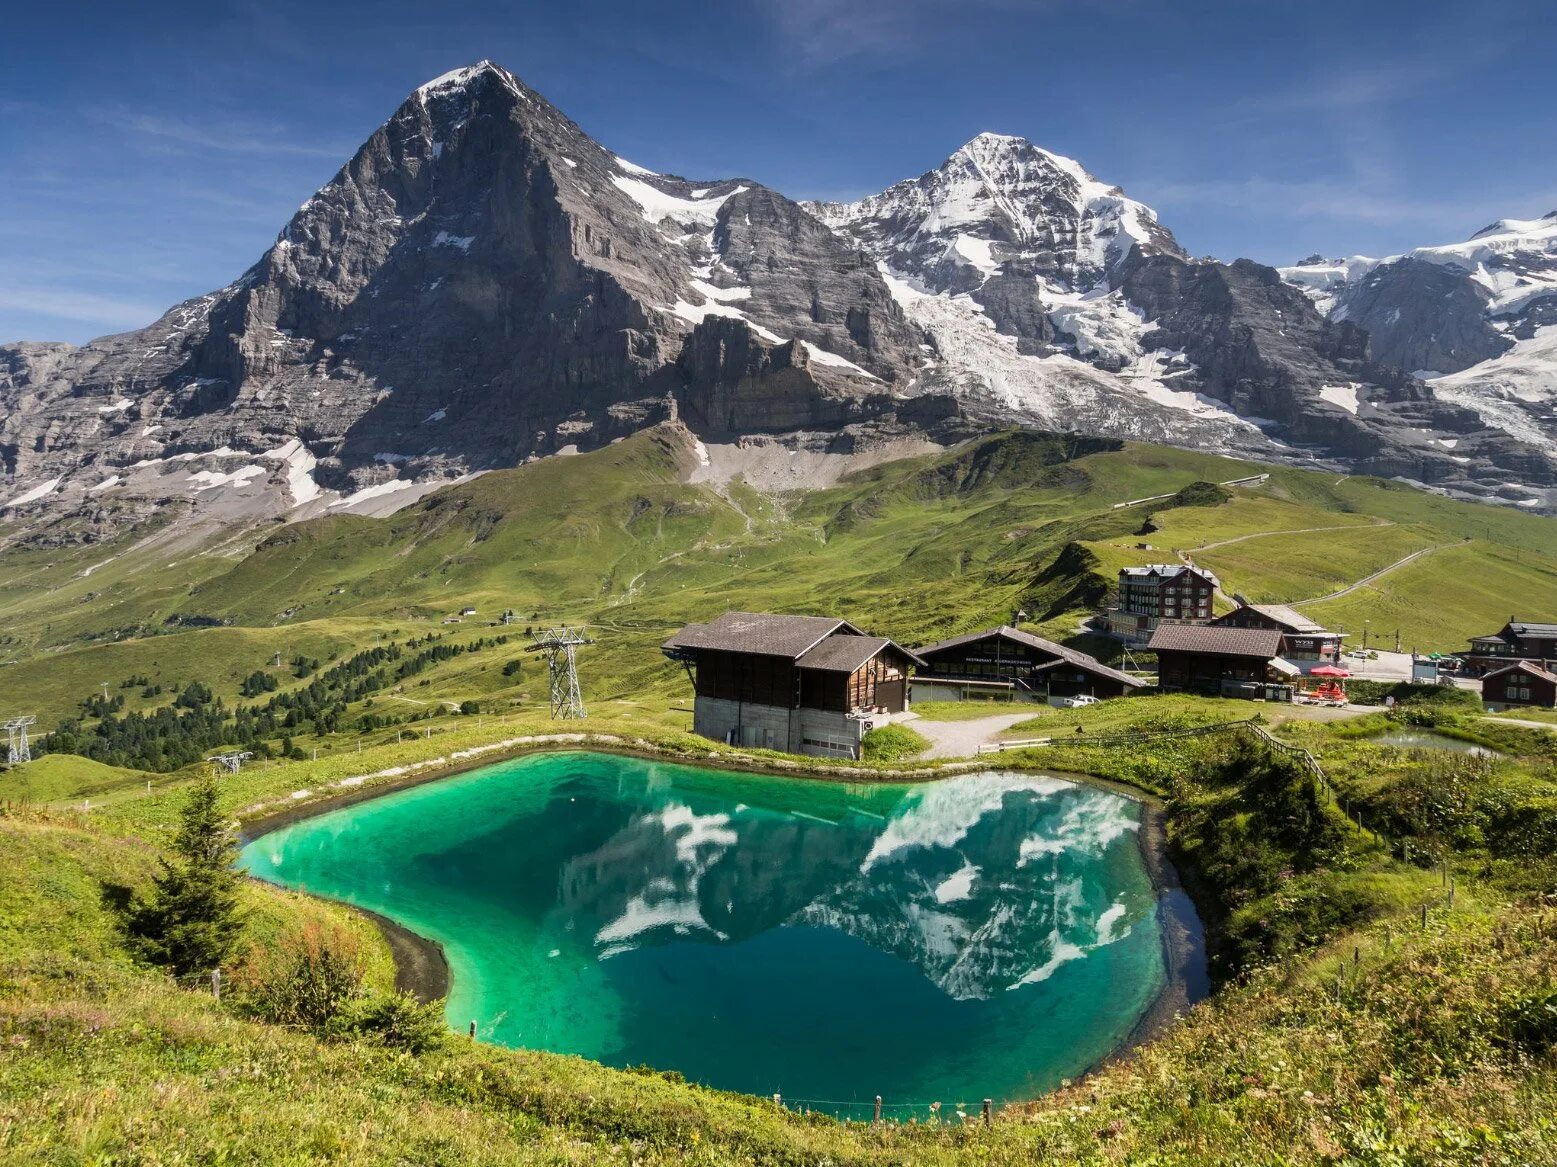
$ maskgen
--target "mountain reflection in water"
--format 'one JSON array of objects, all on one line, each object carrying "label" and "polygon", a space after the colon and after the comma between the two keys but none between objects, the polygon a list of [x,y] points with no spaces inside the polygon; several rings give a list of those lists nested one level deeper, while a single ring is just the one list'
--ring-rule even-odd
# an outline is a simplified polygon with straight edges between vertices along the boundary
[{"label": "mountain reflection in water", "polygon": [[923,1093],[1005,1097],[1050,1086],[1109,1051],[1131,1028],[1164,982],[1156,899],[1139,852],[1140,808],[1118,794],[1044,775],[989,771],[916,786],[857,786],[732,774],[604,754],[538,754],[319,816],[261,838],[244,852],[255,875],[371,907],[444,944],[454,973],[449,1018],[459,1028],[473,1017],[496,1042],[582,1054],[618,1065],[647,1063],[725,1088],[831,1099]]}]

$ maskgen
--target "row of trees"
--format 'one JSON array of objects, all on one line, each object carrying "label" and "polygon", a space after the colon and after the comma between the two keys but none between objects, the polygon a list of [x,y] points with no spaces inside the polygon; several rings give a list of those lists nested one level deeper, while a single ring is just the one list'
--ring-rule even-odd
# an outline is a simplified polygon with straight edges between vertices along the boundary
[{"label": "row of trees", "polygon": [[[229,709],[204,682],[190,681],[167,707],[121,714],[123,696],[105,700],[99,695],[82,704],[88,715],[99,719],[89,727],[76,718],[66,719],[36,745],[34,753],[73,753],[112,765],[162,772],[183,768],[222,748],[242,748],[262,758],[273,756],[275,739],[310,733],[320,737],[350,728],[365,730],[388,727],[432,713],[400,715],[372,711],[350,722],[349,706],[371,699],[437,664],[509,643],[507,634],[452,644],[434,634],[364,650],[316,674],[307,685],[287,692],[276,692],[263,704],[242,704]],[[277,679],[260,669],[245,679],[239,691],[253,698],[278,688]]]}]

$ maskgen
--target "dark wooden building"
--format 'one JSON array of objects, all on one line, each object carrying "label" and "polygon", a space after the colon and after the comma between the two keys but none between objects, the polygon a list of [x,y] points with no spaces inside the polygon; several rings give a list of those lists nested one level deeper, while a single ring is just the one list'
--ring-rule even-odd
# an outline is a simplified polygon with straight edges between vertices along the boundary
[{"label": "dark wooden building", "polygon": [[1557,624],[1512,619],[1497,633],[1473,638],[1465,658],[1476,671],[1485,673],[1518,660],[1531,661],[1543,668],[1557,667]]},{"label": "dark wooden building", "polygon": [[1315,664],[1339,662],[1342,654],[1342,634],[1329,631],[1317,622],[1284,605],[1253,604],[1236,595],[1238,606],[1231,612],[1210,621],[1210,626],[1274,630],[1281,634],[1279,655],[1289,661]]},{"label": "dark wooden building", "polygon": [[1085,695],[1102,698],[1117,697],[1144,687],[1145,682],[1105,665],[1088,655],[1006,625],[945,640],[915,651],[924,663],[916,669],[912,687],[920,699],[956,700],[981,695],[1039,700]]},{"label": "dark wooden building", "polygon": [[688,625],[663,645],[664,654],[686,666],[695,690],[694,733],[729,744],[824,756],[858,757],[863,733],[908,710],[908,673],[920,658],[887,638],[869,636],[848,622],[834,618],[730,612],[709,623]]},{"label": "dark wooden building", "polygon": [[1482,682],[1482,700],[1490,711],[1523,708],[1557,709],[1557,674],[1528,661],[1520,661],[1514,664],[1504,666],[1486,674]]},{"label": "dark wooden building", "polygon": [[1276,699],[1290,698],[1291,665],[1278,664],[1281,633],[1272,629],[1176,624],[1159,624],[1147,647],[1158,655],[1159,687],[1166,691],[1183,691],[1212,695],[1243,696]]},{"label": "dark wooden building", "polygon": [[1189,564],[1152,564],[1121,569],[1118,578],[1118,599],[1108,613],[1109,628],[1116,635],[1128,641],[1144,641],[1162,620],[1201,623],[1211,620],[1213,612],[1213,599],[1221,583],[1213,573]]}]

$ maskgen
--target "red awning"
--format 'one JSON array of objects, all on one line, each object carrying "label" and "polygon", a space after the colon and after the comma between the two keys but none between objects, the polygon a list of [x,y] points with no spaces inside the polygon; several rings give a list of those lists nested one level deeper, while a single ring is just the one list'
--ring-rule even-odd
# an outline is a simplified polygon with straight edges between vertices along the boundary
[{"label": "red awning", "polygon": [[1309,675],[1313,676],[1336,677],[1348,677],[1351,675],[1349,671],[1343,668],[1329,665],[1322,665],[1311,670]]}]

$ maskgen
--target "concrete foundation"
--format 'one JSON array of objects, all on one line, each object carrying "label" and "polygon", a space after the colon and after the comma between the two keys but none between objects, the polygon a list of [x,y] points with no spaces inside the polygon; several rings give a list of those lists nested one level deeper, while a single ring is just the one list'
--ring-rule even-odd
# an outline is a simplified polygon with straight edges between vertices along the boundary
[{"label": "concrete foundation", "polygon": [[859,759],[863,733],[890,722],[891,714],[850,716],[841,712],[807,708],[791,708],[717,698],[699,697],[695,700],[693,730],[698,735],[738,747],[771,749],[802,755]]}]

